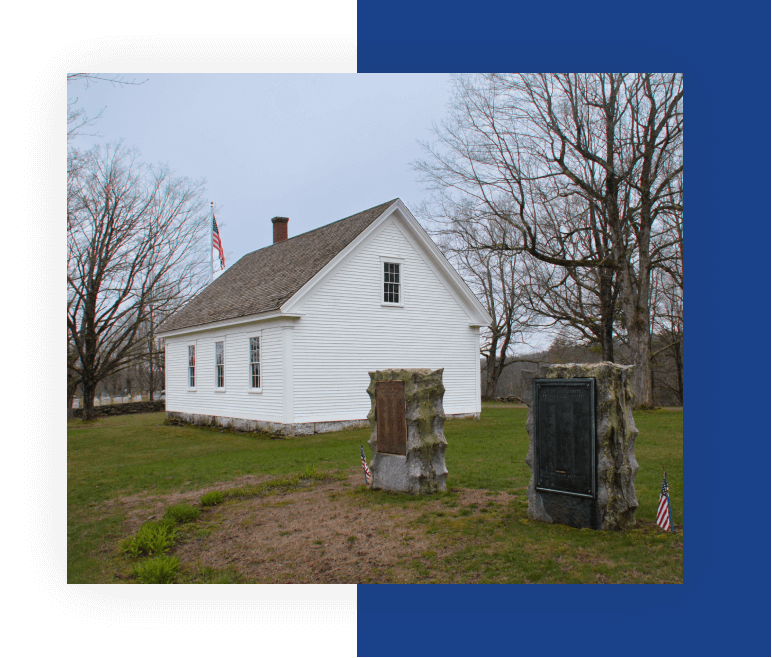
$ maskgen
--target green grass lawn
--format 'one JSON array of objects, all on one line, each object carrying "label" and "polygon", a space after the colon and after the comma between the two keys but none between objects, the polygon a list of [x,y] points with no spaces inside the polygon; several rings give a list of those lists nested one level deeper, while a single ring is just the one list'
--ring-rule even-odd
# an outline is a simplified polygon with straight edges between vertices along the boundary
[{"label": "green grass lawn", "polygon": [[[439,540],[459,544],[452,558],[441,562],[425,555],[415,557],[416,582],[443,581],[443,573],[468,574],[471,582],[647,582],[646,574],[656,574],[657,582],[681,582],[683,532],[666,535],[653,525],[664,464],[668,472],[674,523],[682,527],[682,411],[661,410],[634,414],[639,433],[635,453],[640,466],[636,481],[638,527],[626,532],[596,532],[534,522],[527,519],[525,493],[530,473],[524,461],[528,445],[525,408],[484,407],[481,420],[451,420],[446,423],[448,482],[451,492],[443,497],[424,497],[428,503],[440,499],[453,509],[453,489],[468,488],[515,494],[514,504],[482,510],[454,510],[448,515],[427,512],[418,520],[418,530],[436,535]],[[165,425],[165,413],[114,416],[86,423],[76,419],[68,424],[68,583],[114,582],[120,540],[125,539],[123,513],[104,504],[117,497],[138,493],[164,494],[198,489],[247,474],[285,476],[312,469],[339,475],[356,473],[360,469],[358,444],[366,445],[369,429],[284,439],[205,428]],[[425,499],[367,491],[363,488],[350,494],[358,504],[422,505]]]}]

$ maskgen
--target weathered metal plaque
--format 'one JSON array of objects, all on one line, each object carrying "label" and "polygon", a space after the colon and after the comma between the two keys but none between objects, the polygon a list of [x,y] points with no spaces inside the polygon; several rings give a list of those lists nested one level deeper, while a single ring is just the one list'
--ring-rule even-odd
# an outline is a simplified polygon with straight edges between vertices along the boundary
[{"label": "weathered metal plaque", "polygon": [[590,378],[569,379],[534,379],[535,438],[534,445],[536,476],[535,486],[537,490],[594,498],[596,494],[595,417],[595,380]]},{"label": "weathered metal plaque", "polygon": [[400,380],[376,382],[376,392],[377,452],[402,455],[407,455],[407,437],[405,407],[405,382]]}]

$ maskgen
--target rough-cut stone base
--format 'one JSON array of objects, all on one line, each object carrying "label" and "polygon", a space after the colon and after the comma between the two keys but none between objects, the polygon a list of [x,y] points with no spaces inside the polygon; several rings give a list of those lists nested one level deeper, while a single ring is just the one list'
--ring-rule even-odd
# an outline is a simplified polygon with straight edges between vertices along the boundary
[{"label": "rough-cut stone base", "polygon": [[[531,477],[528,489],[528,516],[535,520],[603,530],[620,530],[635,525],[635,511],[638,505],[634,485],[638,464],[635,457],[634,446],[638,432],[633,421],[633,393],[629,382],[631,366],[622,366],[608,362],[591,364],[562,364],[542,366],[536,371],[525,371],[523,375],[525,394],[524,401],[529,407],[527,426],[529,437],[529,449],[526,462],[531,469]],[[533,378],[594,378],[596,383],[596,439],[597,479],[595,499],[582,498],[565,494],[536,491],[535,486],[534,457],[534,417]]]},{"label": "rough-cut stone base", "polygon": [[[432,493],[446,490],[447,471],[444,458],[447,442],[444,435],[445,416],[442,401],[445,389],[442,380],[443,368],[436,371],[428,369],[401,369],[370,372],[371,381],[367,390],[371,399],[371,410],[368,416],[371,426],[371,437],[368,442],[374,456],[370,466],[373,477],[371,488],[416,494]],[[400,380],[405,382],[407,441],[406,455],[381,454],[377,452],[377,431],[375,385],[377,381],[386,381]]]},{"label": "rough-cut stone base", "polygon": [[[349,429],[369,427],[370,423],[368,419],[361,419],[307,423],[287,424],[237,418],[168,411],[166,417],[182,424],[192,424],[202,426],[219,426],[243,432],[260,432],[286,436],[301,436],[333,432]],[[450,418],[474,418],[479,420],[480,413],[454,414],[446,416]],[[75,410],[75,416],[82,414],[82,410]],[[160,401],[160,408],[155,410],[163,410],[163,401]]]},{"label": "rough-cut stone base", "polygon": [[388,454],[380,454],[376,453],[374,456],[373,465],[377,460],[377,467],[371,469],[373,474],[373,480],[371,486],[374,489],[382,489],[391,491],[406,492],[411,491],[411,480],[408,476],[407,456]]},{"label": "rough-cut stone base", "polygon": [[530,486],[529,488],[529,504],[528,513],[530,518],[551,523],[557,523],[579,528],[589,528],[597,530],[601,529],[599,505],[597,499],[591,499],[542,491],[534,491],[534,497],[530,496]]},{"label": "rough-cut stone base", "polygon": [[446,414],[446,419],[473,419],[480,420],[480,413],[463,413],[461,414]]},{"label": "rough-cut stone base", "polygon": [[339,431],[346,429],[367,427],[370,423],[365,419],[311,423],[287,424],[264,421],[169,411],[167,417],[181,423],[208,426],[218,426],[244,432],[259,432],[285,436],[300,436]]}]

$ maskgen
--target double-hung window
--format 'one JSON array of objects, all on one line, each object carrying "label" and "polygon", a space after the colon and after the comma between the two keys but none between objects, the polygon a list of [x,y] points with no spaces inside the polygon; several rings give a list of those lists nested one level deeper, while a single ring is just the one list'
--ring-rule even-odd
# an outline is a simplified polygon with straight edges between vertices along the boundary
[{"label": "double-hung window", "polygon": [[383,303],[390,304],[401,304],[400,263],[388,262],[383,261]]},{"label": "double-hung window", "polygon": [[380,292],[381,306],[388,307],[404,307],[405,299],[404,281],[405,273],[404,269],[405,265],[405,259],[390,255],[380,255],[379,259],[380,263]]},{"label": "double-hung window", "polygon": [[216,388],[221,389],[225,388],[224,373],[224,341],[219,341],[215,343],[215,382]]},{"label": "double-hung window", "polygon": [[250,381],[250,388],[254,390],[261,388],[260,373],[260,337],[250,337],[249,342]]},{"label": "double-hung window", "polygon": [[195,352],[196,348],[195,345],[188,345],[188,388],[194,389],[196,385],[195,381],[195,362],[196,356]]}]

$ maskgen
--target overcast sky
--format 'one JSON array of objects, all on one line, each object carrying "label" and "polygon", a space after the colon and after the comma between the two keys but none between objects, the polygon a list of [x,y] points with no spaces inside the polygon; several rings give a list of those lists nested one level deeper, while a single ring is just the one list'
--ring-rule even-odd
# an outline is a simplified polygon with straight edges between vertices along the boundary
[{"label": "overcast sky", "polygon": [[93,129],[100,136],[78,139],[77,146],[122,139],[127,146],[138,148],[145,162],[167,164],[180,175],[207,181],[207,201],[214,201],[228,267],[247,253],[272,243],[272,216],[289,216],[289,236],[297,235],[399,196],[412,209],[426,197],[409,163],[423,154],[417,140],[432,140],[432,122],[440,123],[445,113],[450,84],[448,74],[124,74],[123,80],[147,80],[137,87],[100,82],[69,84],[68,94],[92,116],[105,109]]},{"label": "overcast sky", "polygon": [[[245,254],[272,244],[272,216],[289,216],[289,236],[297,235],[398,197],[413,211],[429,196],[409,164],[425,155],[418,141],[433,141],[432,125],[444,119],[451,85],[449,74],[123,74],[124,81],[146,81],[139,85],[119,85],[106,82],[70,83],[67,96],[91,116],[104,112],[91,130],[97,137],[81,137],[73,143],[84,148],[98,142],[122,140],[126,146],[138,148],[144,162],[168,164],[179,176],[206,180],[207,201],[214,201],[228,268]],[[545,333],[527,337],[529,345],[513,346],[518,353],[547,347],[551,338]]]}]

